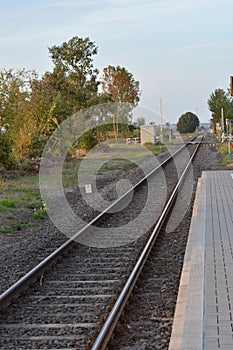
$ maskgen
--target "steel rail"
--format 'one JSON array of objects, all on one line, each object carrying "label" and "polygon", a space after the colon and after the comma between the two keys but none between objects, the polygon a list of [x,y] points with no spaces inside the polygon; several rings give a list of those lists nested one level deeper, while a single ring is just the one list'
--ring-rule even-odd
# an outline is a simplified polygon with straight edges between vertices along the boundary
[{"label": "steel rail", "polygon": [[143,183],[151,176],[163,166],[173,159],[173,157],[182,151],[195,137],[194,136],[191,140],[186,143],[173,154],[154,169],[143,178],[134,186],[120,197],[113,202],[110,206],[105,209],[97,216],[80,230],[76,234],[70,238],[58,248],[17,281],[5,291],[0,295],[0,309],[4,308],[10,304],[11,300],[19,296],[22,291],[24,290],[48,269],[48,268],[71,244],[76,238],[84,232],[87,231],[90,226],[94,224],[99,220],[111,209],[124,199]]},{"label": "steel rail", "polygon": [[162,213],[153,230],[140,256],[135,265],[122,290],[103,326],[91,349],[92,350],[105,350],[110,339],[114,331],[116,325],[128,300],[131,293],[147,259],[161,229],[165,221],[168,216],[177,196],[179,189],[183,183],[186,176],[194,158],[201,143],[198,143],[196,148],[182,174],[175,187],[164,208]]}]

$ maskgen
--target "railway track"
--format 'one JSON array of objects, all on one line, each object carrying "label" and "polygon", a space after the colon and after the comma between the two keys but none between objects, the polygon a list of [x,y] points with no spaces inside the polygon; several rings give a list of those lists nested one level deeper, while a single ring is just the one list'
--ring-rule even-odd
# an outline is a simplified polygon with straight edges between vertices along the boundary
[{"label": "railway track", "polygon": [[[177,157],[175,167],[172,160],[163,162],[162,165],[148,175],[146,180],[142,180],[135,186],[133,200],[121,213],[108,214],[108,210],[91,221],[82,232],[97,227],[113,227],[117,226],[124,227],[132,218],[132,212],[138,216],[146,202],[148,188],[147,184],[150,180],[150,189],[155,192],[150,194],[154,200],[153,208],[148,208],[148,222],[144,223],[148,230],[139,238],[129,244],[102,249],[85,246],[69,240],[9,289],[0,296],[0,304],[2,308],[0,336],[2,349],[101,349],[105,347],[110,338],[123,307],[127,301],[131,291],[152,247],[159,231],[176,197],[184,175],[183,171],[188,169],[185,157],[180,150],[172,158]],[[192,154],[197,151],[198,145],[193,144],[188,146]],[[162,179],[165,173],[168,187],[168,195]],[[156,221],[157,223],[153,230],[153,238],[150,229]],[[143,253],[144,258],[139,258],[139,253]],[[161,217],[162,208],[166,209]],[[47,268],[53,263],[52,269]],[[126,288],[127,294],[122,293]],[[176,184],[176,191],[172,191]],[[20,294],[19,299],[14,298]],[[179,177],[181,182],[176,182]],[[120,301],[116,298],[120,295]],[[161,198],[166,200],[161,202]],[[110,314],[110,318],[106,317]]]}]

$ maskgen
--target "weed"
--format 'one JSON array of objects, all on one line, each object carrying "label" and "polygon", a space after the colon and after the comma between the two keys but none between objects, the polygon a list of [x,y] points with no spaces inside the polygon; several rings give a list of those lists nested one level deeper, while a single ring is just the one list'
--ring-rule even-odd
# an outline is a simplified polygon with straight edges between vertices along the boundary
[{"label": "weed", "polygon": [[11,232],[11,228],[6,228],[8,227],[1,226],[0,228],[0,232],[3,233],[10,233]]},{"label": "weed", "polygon": [[217,158],[220,164],[224,167],[232,167],[233,165],[233,161],[232,156],[233,155],[229,154],[229,146],[227,142],[223,143],[219,143],[218,147],[218,151]]},{"label": "weed", "polygon": [[13,208],[17,205],[16,204],[14,200],[10,200],[4,199],[0,201],[0,211],[3,211],[7,209],[8,208]]},{"label": "weed", "polygon": [[5,226],[0,227],[0,232],[3,233],[9,233],[15,231],[19,231],[26,227],[33,227],[34,225],[34,224],[30,222],[25,222],[20,221],[16,222],[10,225],[10,227],[3,227]]},{"label": "weed", "polygon": [[32,209],[37,209],[41,208],[42,203],[40,202],[42,201],[32,201],[34,202],[30,202],[27,206],[27,208]]},{"label": "weed", "polygon": [[42,206],[38,208],[39,209],[34,208],[33,217],[34,220],[43,219],[44,219],[44,218],[47,213],[47,209],[44,203]]},{"label": "weed", "polygon": [[11,229],[14,231],[18,231],[22,230],[23,226],[23,223],[19,221],[20,222],[18,222],[11,224]]},{"label": "weed", "polygon": [[146,147],[153,155],[157,155],[167,150],[167,147],[162,143],[158,142],[158,143],[154,145],[149,143],[147,143]]},{"label": "weed", "polygon": [[134,163],[129,161],[125,161],[115,160],[114,164],[110,164],[112,163],[110,162],[102,166],[99,172],[102,172],[114,170],[119,170],[125,167],[137,167],[137,164]]}]

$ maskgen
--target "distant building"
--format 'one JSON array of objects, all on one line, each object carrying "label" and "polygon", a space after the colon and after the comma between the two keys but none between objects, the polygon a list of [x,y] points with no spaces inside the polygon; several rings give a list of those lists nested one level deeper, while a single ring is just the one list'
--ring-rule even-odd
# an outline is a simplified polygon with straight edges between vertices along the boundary
[{"label": "distant building", "polygon": [[140,136],[141,144],[149,143],[156,144],[156,126],[154,125],[144,125],[140,127]]}]

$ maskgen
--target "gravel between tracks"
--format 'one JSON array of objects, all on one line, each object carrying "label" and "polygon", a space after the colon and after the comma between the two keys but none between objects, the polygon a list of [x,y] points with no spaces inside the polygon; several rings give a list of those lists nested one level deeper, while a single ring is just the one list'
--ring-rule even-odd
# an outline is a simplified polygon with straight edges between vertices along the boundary
[{"label": "gravel between tracks", "polygon": [[[134,289],[133,296],[131,297],[123,315],[119,321],[112,340],[110,341],[109,348],[116,350],[155,350],[168,349],[172,328],[180,277],[192,213],[192,202],[184,218],[177,228],[171,232],[167,232],[163,229],[155,245]],[[193,167],[195,182],[195,188],[197,179],[201,176],[201,172],[207,170],[221,170],[216,157],[216,151],[212,148],[201,146],[200,151],[197,155],[194,162]]]},{"label": "gravel between tracks", "polygon": [[[173,232],[168,235],[164,235],[160,238],[158,248],[154,249],[160,249],[160,255],[155,258],[152,258],[148,264],[152,263],[153,267],[147,264],[144,274],[148,276],[153,271],[152,275],[149,279],[145,290],[147,294],[147,301],[152,306],[151,311],[151,316],[148,322],[148,328],[147,335],[150,333],[151,343],[144,337],[143,333],[139,331],[137,322],[132,323],[127,317],[121,321],[123,326],[124,322],[126,328],[125,349],[166,349],[170,336],[171,327],[179,281],[188,230],[191,214],[191,206],[181,225]],[[1,236],[0,263],[3,270],[1,273],[2,278],[1,285],[2,291],[18,279],[24,273],[32,267],[63,241],[67,239],[63,234],[61,234],[47,218],[35,228],[26,229],[21,232],[17,232]],[[100,184],[101,190],[106,197],[111,200],[114,194],[113,189],[114,181],[128,174],[132,182],[137,182],[141,176],[140,172],[138,173],[133,169],[122,169],[124,170],[107,173],[101,178],[102,184]],[[219,169],[215,151],[203,146],[195,161],[194,168],[195,179],[200,176],[200,170],[206,170]],[[71,204],[74,200],[75,207],[79,207],[79,214],[85,221],[89,221],[96,214],[82,203],[81,199],[73,191],[67,194]],[[161,283],[160,287],[156,290],[153,284],[153,278],[159,279]],[[112,349],[123,349],[124,340],[121,340],[121,345],[113,343]],[[161,254],[161,244],[165,244],[166,248]],[[140,296],[135,296],[137,305],[139,305]],[[143,317],[143,309],[140,315],[136,316],[138,320]],[[135,341],[132,348],[128,339]],[[124,338],[124,326],[120,331]],[[137,290],[144,289],[139,283]],[[155,261],[159,268],[155,268]],[[177,252],[174,257],[174,248]],[[145,312],[148,317],[148,308]],[[153,304],[156,299],[157,305]],[[138,340],[138,333],[140,336]]]},{"label": "gravel between tracks", "polygon": [[[58,230],[47,216],[42,220],[37,221],[36,225],[32,227],[24,228],[22,230],[9,233],[0,233],[0,294],[8,288],[27,272],[31,269],[58,247],[67,240],[66,236]],[[97,177],[98,187],[100,194],[105,200],[110,202],[116,198],[115,186],[117,181],[122,178],[128,178],[132,184],[136,184],[141,179],[143,175],[141,170],[136,168],[128,168],[126,167],[120,170],[115,170],[104,172]],[[73,209],[84,222],[88,222],[94,218],[98,213],[86,205],[83,200],[79,190],[73,190],[66,193],[67,198]],[[15,217],[15,221],[26,219],[28,216],[28,209],[26,208],[18,213],[19,217]],[[158,157],[159,161],[161,162],[168,156],[166,152]]]}]

